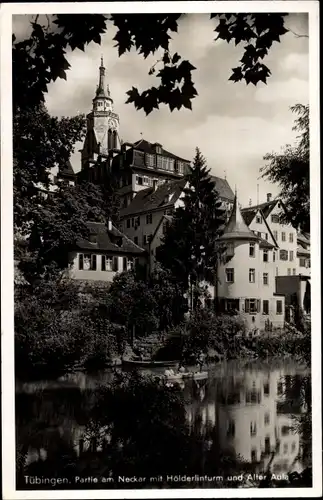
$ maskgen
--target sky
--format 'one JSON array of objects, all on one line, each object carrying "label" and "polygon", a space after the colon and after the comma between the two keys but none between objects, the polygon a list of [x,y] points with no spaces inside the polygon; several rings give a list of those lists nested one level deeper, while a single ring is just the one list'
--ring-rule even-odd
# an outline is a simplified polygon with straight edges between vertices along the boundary
[{"label": "sky", "polygon": [[[113,26],[109,27],[100,45],[93,42],[83,52],[77,49],[65,55],[71,66],[67,73],[67,80],[58,80],[50,84],[46,98],[46,104],[50,114],[61,117],[90,112],[95,91],[98,82],[100,59],[103,54],[107,80],[114,103],[114,111],[120,115],[120,127],[119,134],[123,141],[133,142],[141,138],[162,144],[165,149],[189,160],[193,159],[196,147],[200,148],[213,175],[227,178],[232,190],[237,189],[239,200],[243,206],[265,201],[268,191],[275,196],[279,193],[279,187],[259,179],[260,169],[265,163],[263,158],[266,153],[279,152],[284,145],[294,143],[296,136],[292,129],[294,116],[289,107],[297,103],[307,104],[309,100],[308,67],[308,37],[297,37],[294,33],[308,35],[308,14],[290,14],[285,21],[286,27],[293,31],[283,36],[280,43],[274,43],[269,55],[264,61],[272,73],[267,85],[260,83],[255,87],[244,82],[234,83],[229,80],[231,69],[236,66],[242,55],[243,47],[221,41],[214,41],[216,21],[210,20],[208,14],[188,14],[179,20],[178,34],[172,35],[170,50],[186,58],[197,68],[192,74],[198,94],[192,103],[192,111],[185,109],[170,111],[166,105],[146,116],[143,110],[137,112],[132,104],[125,104],[127,91],[134,85],[141,91],[156,84],[155,76],[148,76],[149,69],[159,57],[158,53],[145,59],[134,51],[119,57],[113,39],[115,32]],[[29,21],[28,16],[13,16],[13,31],[19,40],[28,35]],[[76,144],[76,150],[71,159],[74,171],[80,170],[80,154],[81,144]]]}]

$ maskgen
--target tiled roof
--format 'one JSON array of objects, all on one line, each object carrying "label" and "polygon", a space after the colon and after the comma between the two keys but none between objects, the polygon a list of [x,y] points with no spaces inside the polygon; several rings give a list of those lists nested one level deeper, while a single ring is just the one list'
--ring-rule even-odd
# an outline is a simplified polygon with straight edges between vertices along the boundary
[{"label": "tiled roof", "polygon": [[[152,187],[139,191],[135,196],[129,206],[120,211],[121,218],[125,216],[153,210],[160,208],[160,209],[174,204],[181,194],[187,181],[186,179],[182,178],[183,179],[162,184],[156,190]],[[170,199],[167,197],[172,194]]]},{"label": "tiled roof", "polygon": [[234,201],[234,205],[228,222],[225,227],[223,233],[220,238],[222,240],[255,240],[259,241],[261,239],[253,233],[248,227],[245,222],[242,216],[241,211],[239,207],[237,196],[235,196]]},{"label": "tiled roof", "polygon": [[309,234],[307,237],[306,235],[302,233],[298,233],[297,236],[297,241],[302,242],[300,243],[304,243],[308,245],[310,244],[310,239]]},{"label": "tiled roof", "polygon": [[220,197],[228,200],[233,202],[234,200],[234,194],[231,188],[226,179],[220,178],[216,176],[211,175],[210,177],[215,184],[216,189]]},{"label": "tiled roof", "polygon": [[242,209],[241,212],[244,220],[248,227],[254,218],[258,210],[256,209],[252,209],[250,210],[246,209]]},{"label": "tiled roof", "polygon": [[99,250],[123,254],[123,253],[140,255],[145,253],[145,250],[137,245],[125,235],[113,226],[112,225],[112,230],[108,230],[106,223],[89,222],[88,224],[90,235],[97,235],[96,243],[83,239],[78,240],[77,245],[78,249],[95,250]]},{"label": "tiled roof", "polygon": [[260,210],[262,211],[265,218],[267,218],[270,213],[276,204],[277,204],[278,200],[277,199],[269,202],[265,202],[261,204],[256,205],[242,209],[242,213],[243,215],[249,212],[257,212],[255,211]]},{"label": "tiled roof", "polygon": [[275,248],[275,245],[272,244],[268,241],[260,237],[259,238],[259,244],[261,248],[266,248],[271,249]]},{"label": "tiled roof", "polygon": [[[134,143],[134,149],[148,153],[152,154],[156,154],[156,152],[155,145],[143,139],[139,140]],[[189,160],[184,159],[166,150],[162,147],[161,148],[161,154],[168,157],[182,161],[187,162],[189,162]]]}]

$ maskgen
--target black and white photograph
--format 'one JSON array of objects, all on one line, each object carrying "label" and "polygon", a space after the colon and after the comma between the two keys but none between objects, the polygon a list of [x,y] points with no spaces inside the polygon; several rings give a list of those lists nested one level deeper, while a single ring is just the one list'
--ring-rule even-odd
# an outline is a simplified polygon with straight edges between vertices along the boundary
[{"label": "black and white photograph", "polygon": [[170,497],[243,496],[316,496],[321,490],[321,431],[320,388],[320,278],[318,1],[237,2],[171,2],[4,4],[2,15],[1,90],[2,155],[1,160],[2,375],[3,493],[4,499],[59,498],[103,498]]}]

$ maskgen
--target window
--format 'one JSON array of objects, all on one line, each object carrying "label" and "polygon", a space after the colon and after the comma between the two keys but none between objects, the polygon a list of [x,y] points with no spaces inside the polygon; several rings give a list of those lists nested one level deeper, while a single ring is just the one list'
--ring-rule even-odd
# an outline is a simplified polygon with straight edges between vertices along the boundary
[{"label": "window", "polygon": [[140,216],[137,216],[135,219],[135,228],[139,227],[140,225]]},{"label": "window", "polygon": [[279,223],[279,216],[275,214],[274,214],[272,215],[271,216],[271,222],[274,223]]},{"label": "window", "polygon": [[233,420],[229,420],[227,430],[227,436],[230,437],[234,437],[235,435],[235,422]]},{"label": "window", "polygon": [[276,305],[276,314],[280,315],[281,313],[282,315],[282,302],[281,300],[277,300]]},{"label": "window", "polygon": [[288,259],[288,251],[286,250],[280,250],[280,260],[285,261],[289,260]]},{"label": "window", "polygon": [[293,233],[289,233],[289,242],[292,243],[293,243]]},{"label": "window", "polygon": [[268,285],[268,273],[263,273],[263,285]]},{"label": "window", "polygon": [[266,412],[264,416],[264,423],[265,425],[269,425],[270,423],[270,413]]},{"label": "window", "polygon": [[296,275],[296,270],[297,269],[293,268],[293,275]]},{"label": "window", "polygon": [[136,235],[134,238],[134,242],[137,246],[138,244],[138,238]]},{"label": "window", "polygon": [[148,167],[153,168],[155,165],[155,155],[151,154],[146,154],[146,164]]},{"label": "window", "polygon": [[265,238],[268,242],[268,233],[265,233]]},{"label": "window", "polygon": [[286,454],[288,453],[288,443],[284,443],[283,449],[283,453]]},{"label": "window", "polygon": [[261,238],[261,232],[257,232],[257,234],[256,232],[257,236]]},{"label": "window", "polygon": [[278,232],[277,231],[273,231],[273,235],[276,241],[277,241],[278,237]]},{"label": "window", "polygon": [[268,250],[263,250],[263,261],[265,262],[269,262],[269,257]]},{"label": "window", "polygon": [[250,243],[249,248],[249,256],[251,257],[255,257],[255,245],[254,243]]},{"label": "window", "polygon": [[295,260],[294,259],[293,251],[290,251],[289,254],[289,260],[291,261]]},{"label": "window", "polygon": [[113,261],[112,257],[107,257],[103,255],[102,254],[101,261],[101,270],[104,271],[112,271],[113,267]]},{"label": "window", "polygon": [[291,446],[291,451],[292,453],[295,452],[296,448],[296,444],[294,441]]},{"label": "window", "polygon": [[232,268],[227,268],[226,271],[226,282],[231,283],[235,282],[234,281],[234,269]]},{"label": "window", "polygon": [[269,313],[269,301],[267,300],[263,300],[263,313],[264,315],[268,315]]},{"label": "window", "polygon": [[146,224],[151,224],[152,222],[152,213],[148,214],[146,216]]},{"label": "window", "polygon": [[306,260],[305,258],[301,258],[300,257],[299,262],[300,267],[306,267]]},{"label": "window", "polygon": [[129,257],[127,261],[127,270],[132,270],[134,267],[134,263],[135,265],[134,259],[133,257]]},{"label": "window", "polygon": [[123,257],[123,271],[126,271],[127,269],[127,257]]},{"label": "window", "polygon": [[287,271],[287,275],[290,276],[291,274],[291,268],[288,268]]},{"label": "window", "polygon": [[256,449],[252,449],[251,452],[251,462],[255,463],[256,461],[257,463],[257,451]]},{"label": "window", "polygon": [[273,251],[273,262],[277,261],[276,260],[276,253],[277,252]]},{"label": "window", "polygon": [[261,400],[261,396],[260,391],[254,390],[250,391],[247,391],[245,397],[246,404],[247,403],[256,404],[260,404]]},{"label": "window", "polygon": [[260,300],[255,299],[251,298],[253,299],[245,299],[245,311],[246,313],[250,313],[252,314],[258,312],[260,309]]},{"label": "window", "polygon": [[251,283],[255,283],[255,269],[249,269],[249,282]]},{"label": "window", "polygon": [[257,223],[261,223],[262,221],[262,217],[258,215],[257,217],[256,215],[256,221]]},{"label": "window", "polygon": [[250,425],[250,436],[256,436],[257,432],[257,429],[256,422],[251,422]]},{"label": "window", "polygon": [[267,383],[264,383],[264,395],[268,396],[270,393],[270,389],[269,382],[265,382]]},{"label": "window", "polygon": [[286,426],[282,426],[281,432],[284,437],[289,435],[290,433],[290,427],[285,425]]},{"label": "window", "polygon": [[127,228],[130,228],[131,223],[131,219],[127,219]]},{"label": "window", "polygon": [[281,233],[282,239],[282,241],[285,242],[286,240],[286,233],[284,232]]},{"label": "window", "polygon": [[136,178],[136,184],[141,185],[143,185],[143,179],[142,177],[137,175]]},{"label": "window", "polygon": [[264,450],[266,455],[270,453],[270,438],[268,435],[265,439],[265,450]]},{"label": "window", "polygon": [[79,254],[79,267],[78,265],[79,270],[83,270],[83,262],[84,264],[83,259],[83,254]]}]

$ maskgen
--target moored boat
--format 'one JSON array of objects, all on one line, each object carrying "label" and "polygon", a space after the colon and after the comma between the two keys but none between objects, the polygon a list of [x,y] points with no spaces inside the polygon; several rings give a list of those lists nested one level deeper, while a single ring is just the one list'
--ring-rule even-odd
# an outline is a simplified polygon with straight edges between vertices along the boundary
[{"label": "moored boat", "polygon": [[157,367],[172,367],[177,366],[179,362],[177,361],[161,361],[147,360],[123,359],[122,361],[122,365],[125,366],[148,368]]}]

